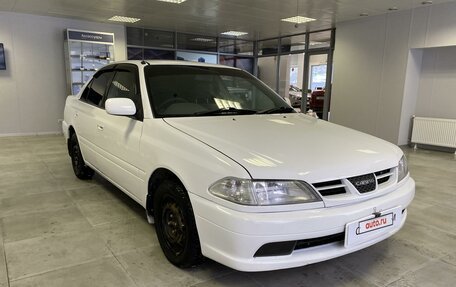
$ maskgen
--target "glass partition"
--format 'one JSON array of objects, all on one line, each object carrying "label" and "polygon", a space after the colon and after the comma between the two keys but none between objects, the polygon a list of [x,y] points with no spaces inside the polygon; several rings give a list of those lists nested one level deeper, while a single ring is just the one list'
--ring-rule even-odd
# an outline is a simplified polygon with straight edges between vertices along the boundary
[{"label": "glass partition", "polygon": [[174,33],[172,32],[153,30],[149,29],[145,29],[144,32],[144,46],[151,47],[172,48],[170,49],[174,48]]},{"label": "glass partition", "polygon": [[217,39],[216,37],[197,35],[189,34],[185,34],[177,33],[177,48],[184,50],[195,50],[202,51],[217,52]]},{"label": "glass partition", "polygon": [[303,35],[299,35],[287,37],[282,37],[281,42],[282,52],[287,52],[304,51],[305,49],[306,40],[306,36],[304,33]]},{"label": "glass partition", "polygon": [[271,39],[273,40],[258,41],[258,55],[267,55],[276,54],[278,53],[279,39]]},{"label": "glass partition", "polygon": [[326,31],[318,32],[309,34],[309,49],[326,48],[330,48],[331,44],[331,32],[332,31],[328,30]]},{"label": "glass partition", "polygon": [[[255,75],[272,89],[277,92],[298,110],[301,106],[306,109],[312,108],[317,110],[322,115],[317,99],[310,105],[312,91],[319,91],[315,93],[326,93],[323,97],[323,101],[330,101],[330,88],[327,89],[327,77],[331,75],[332,56],[334,42],[332,38],[334,34],[332,29],[314,32],[291,35],[280,36],[276,38],[254,41],[233,37],[222,37],[163,31],[133,27],[127,27],[127,49],[128,59],[173,59],[212,63],[217,63],[242,69]],[[325,109],[329,110],[328,103]]]},{"label": "glass partition", "polygon": [[234,39],[220,38],[219,41],[219,52],[222,53],[233,54],[248,55],[252,55],[253,57],[254,51],[254,43],[251,41],[244,40],[238,39]]},{"label": "glass partition", "polygon": [[225,65],[242,69],[252,74],[253,74],[254,70],[254,58],[252,57],[242,57],[230,55],[220,55],[219,60],[219,64]]}]

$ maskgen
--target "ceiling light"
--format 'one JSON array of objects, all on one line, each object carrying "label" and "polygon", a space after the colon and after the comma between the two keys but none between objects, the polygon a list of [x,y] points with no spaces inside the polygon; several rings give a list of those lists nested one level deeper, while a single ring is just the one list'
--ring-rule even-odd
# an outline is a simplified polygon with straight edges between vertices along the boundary
[{"label": "ceiling light", "polygon": [[222,35],[231,36],[237,37],[246,35],[248,34],[247,32],[235,31],[229,31],[221,33]]},{"label": "ceiling light", "polygon": [[423,5],[428,5],[433,4],[433,1],[424,1],[420,3]]},{"label": "ceiling light", "polygon": [[158,0],[156,1],[165,2],[177,4],[180,4],[186,1],[187,0]]},{"label": "ceiling light", "polygon": [[364,17],[369,16],[369,14],[365,12],[361,13],[360,12],[359,16]]},{"label": "ceiling light", "polygon": [[107,20],[113,21],[129,23],[134,23],[139,21],[142,19],[129,17],[121,16],[114,16],[110,18]]},{"label": "ceiling light", "polygon": [[316,19],[300,16],[293,16],[295,17],[291,17],[282,19],[280,20],[283,21],[293,23],[299,24],[308,22],[313,21],[317,20]]},{"label": "ceiling light", "polygon": [[387,9],[390,11],[396,11],[399,9],[396,7],[391,7]]}]

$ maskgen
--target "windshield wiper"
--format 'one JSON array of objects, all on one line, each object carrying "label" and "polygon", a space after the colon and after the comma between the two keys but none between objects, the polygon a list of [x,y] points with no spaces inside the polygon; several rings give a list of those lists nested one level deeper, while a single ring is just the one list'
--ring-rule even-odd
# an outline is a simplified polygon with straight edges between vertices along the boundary
[{"label": "windshield wiper", "polygon": [[258,112],[258,114],[265,114],[282,113],[292,113],[297,112],[294,109],[294,108],[283,106],[279,107],[277,107],[270,109]]},{"label": "windshield wiper", "polygon": [[231,107],[229,108],[224,108],[208,111],[197,112],[192,115],[200,116],[219,115],[233,115],[231,114],[237,115],[254,114],[258,112],[254,110],[244,109],[239,109]]}]

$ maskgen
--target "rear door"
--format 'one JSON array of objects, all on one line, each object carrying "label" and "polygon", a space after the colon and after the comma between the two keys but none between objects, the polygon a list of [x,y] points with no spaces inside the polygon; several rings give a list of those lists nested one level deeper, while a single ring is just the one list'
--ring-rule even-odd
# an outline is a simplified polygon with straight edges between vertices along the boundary
[{"label": "rear door", "polygon": [[80,98],[80,104],[75,106],[74,125],[82,153],[85,160],[88,164],[98,169],[98,159],[102,154],[102,150],[98,139],[100,132],[99,122],[105,113],[102,108],[103,98],[114,74],[112,67],[101,70],[96,73],[91,81],[84,90]]}]

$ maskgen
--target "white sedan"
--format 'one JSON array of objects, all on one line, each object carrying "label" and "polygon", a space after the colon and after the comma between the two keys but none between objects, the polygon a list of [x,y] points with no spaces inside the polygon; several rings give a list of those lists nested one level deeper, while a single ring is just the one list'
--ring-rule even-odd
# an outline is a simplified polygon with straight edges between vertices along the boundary
[{"label": "white sedan", "polygon": [[404,225],[408,207],[414,196],[415,184],[408,171],[405,157],[398,147],[380,139],[295,112],[284,100],[264,84],[246,72],[223,66],[174,61],[158,61],[150,62],[128,61],[109,65],[99,70],[78,95],[67,98],[62,126],[76,177],[89,180],[96,171],[144,207],[150,222],[155,224],[158,238],[163,251],[169,261],[179,267],[194,266],[207,257],[238,270],[259,271],[296,267],[329,259],[362,249],[390,237]]}]

